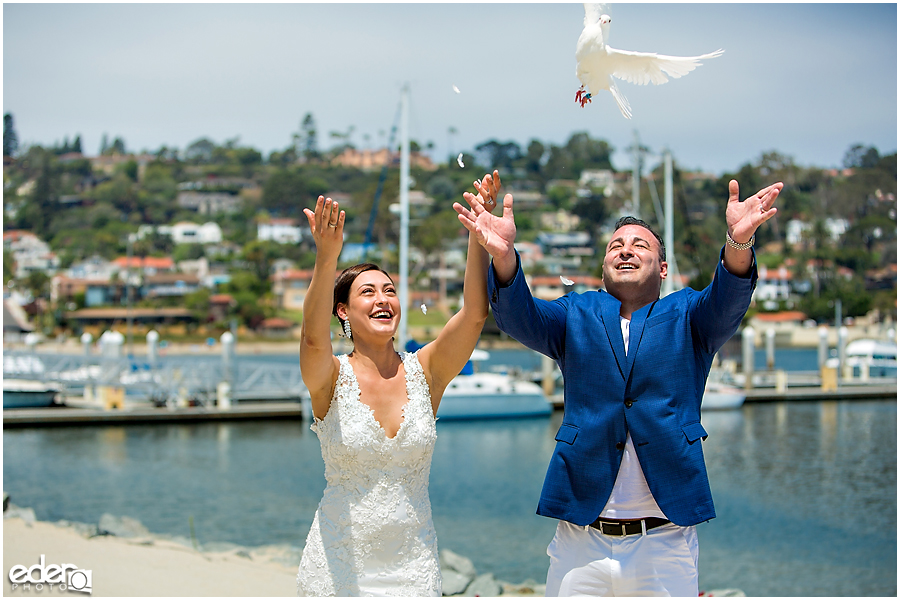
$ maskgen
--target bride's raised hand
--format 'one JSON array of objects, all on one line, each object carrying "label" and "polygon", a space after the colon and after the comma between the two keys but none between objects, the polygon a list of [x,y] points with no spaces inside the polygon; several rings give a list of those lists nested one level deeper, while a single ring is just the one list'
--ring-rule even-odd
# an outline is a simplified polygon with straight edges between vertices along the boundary
[{"label": "bride's raised hand", "polygon": [[318,255],[325,257],[337,259],[340,254],[343,242],[343,228],[345,220],[345,212],[339,209],[339,203],[320,195],[317,200],[314,212],[307,208],[302,211],[307,217]]}]

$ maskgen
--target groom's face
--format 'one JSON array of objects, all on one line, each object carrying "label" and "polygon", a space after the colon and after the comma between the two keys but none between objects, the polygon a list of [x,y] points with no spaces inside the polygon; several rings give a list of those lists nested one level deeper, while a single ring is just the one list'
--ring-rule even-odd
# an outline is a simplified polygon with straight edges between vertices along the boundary
[{"label": "groom's face", "polygon": [[667,274],[667,263],[660,258],[660,245],[653,233],[641,225],[624,225],[616,231],[607,246],[602,269],[604,284],[608,292],[617,297],[622,293],[658,294],[663,280]]}]

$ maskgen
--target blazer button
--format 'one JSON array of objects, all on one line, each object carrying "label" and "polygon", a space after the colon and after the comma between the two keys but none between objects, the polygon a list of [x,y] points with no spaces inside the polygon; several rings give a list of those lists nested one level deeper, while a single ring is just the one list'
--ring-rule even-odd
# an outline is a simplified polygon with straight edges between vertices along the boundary
[{"label": "blazer button", "polygon": [[631,408],[633,404],[633,403],[632,399],[628,398],[629,399],[626,399],[624,403],[626,408]]},{"label": "blazer button", "polygon": [[617,444],[616,442],[615,448],[620,451],[624,450],[625,446],[626,445],[622,442],[618,442]]}]

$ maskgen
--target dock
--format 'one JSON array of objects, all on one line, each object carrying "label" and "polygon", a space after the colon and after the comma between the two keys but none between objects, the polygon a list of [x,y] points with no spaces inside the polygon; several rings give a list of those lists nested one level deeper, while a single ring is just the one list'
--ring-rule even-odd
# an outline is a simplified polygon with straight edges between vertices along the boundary
[{"label": "dock", "polygon": [[[143,405],[107,410],[97,407],[72,407],[64,406],[40,408],[3,409],[3,428],[153,424],[184,424],[255,420],[291,420],[302,421],[309,418],[305,413],[300,402],[284,402],[254,401],[233,403],[226,411],[213,406],[161,407],[157,408]],[[745,403],[880,400],[897,400],[897,386],[895,382],[890,384],[849,385],[830,391],[824,391],[818,387],[796,387],[780,392],[772,388],[760,388],[748,390]],[[556,410],[563,410],[562,395],[556,395],[550,399]]]},{"label": "dock", "polygon": [[59,407],[7,409],[3,410],[3,428],[70,426],[92,425],[159,424],[188,424],[206,422],[216,422],[283,419],[300,421],[304,418],[300,402],[251,402],[234,404],[227,410],[199,406],[170,408],[137,407],[114,410],[105,410],[101,408],[83,408]]},{"label": "dock", "polygon": [[[778,391],[774,388],[756,388],[749,390],[745,390],[746,395],[745,404],[756,403],[788,402],[799,401],[838,401],[861,400],[897,400],[897,384],[893,383],[862,385],[850,385],[842,386],[835,390],[824,390],[820,387],[800,387],[788,388],[783,391]],[[551,399],[555,409],[559,410],[563,409],[563,398],[561,394],[556,394]]]}]

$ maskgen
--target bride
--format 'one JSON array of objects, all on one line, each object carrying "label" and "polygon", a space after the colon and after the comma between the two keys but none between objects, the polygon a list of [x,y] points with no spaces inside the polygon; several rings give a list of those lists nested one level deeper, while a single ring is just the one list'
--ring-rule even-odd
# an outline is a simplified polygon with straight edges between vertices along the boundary
[{"label": "bride", "polygon": [[[414,353],[397,354],[392,344],[402,309],[391,276],[371,263],[346,268],[334,282],[338,258],[342,247],[345,215],[336,202],[319,196],[314,211],[304,209],[316,246],[316,266],[304,303],[300,353],[301,374],[311,396],[314,419],[311,429],[319,436],[325,467],[326,487],[308,535],[297,578],[299,596],[441,596],[441,577],[428,491],[428,480],[436,435],[435,417],[444,389],[462,369],[476,345],[488,313],[487,282],[488,255],[472,233],[469,237],[462,309],[452,317],[434,341]],[[493,210],[500,184],[497,171],[474,183],[478,196],[465,192],[465,200]],[[329,324],[334,313],[354,347],[350,355],[333,356]]]}]

